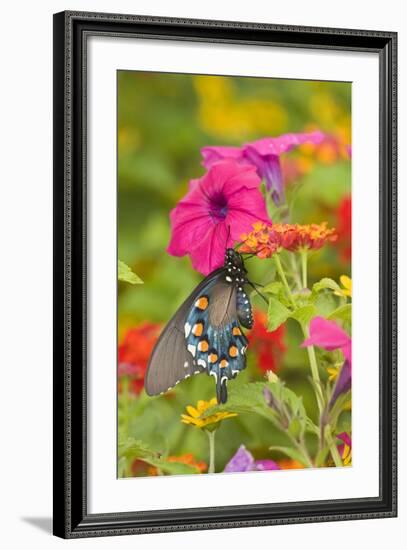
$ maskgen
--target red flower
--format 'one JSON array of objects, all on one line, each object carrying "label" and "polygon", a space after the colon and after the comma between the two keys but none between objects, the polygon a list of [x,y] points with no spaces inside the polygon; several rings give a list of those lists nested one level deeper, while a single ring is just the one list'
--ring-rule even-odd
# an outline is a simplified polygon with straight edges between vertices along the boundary
[{"label": "red flower", "polygon": [[267,316],[263,311],[255,310],[254,315],[254,326],[248,337],[250,347],[257,355],[259,369],[264,373],[270,369],[274,372],[278,371],[281,365],[282,356],[287,349],[284,342],[285,326],[281,325],[277,330],[270,332],[266,331],[267,321]]},{"label": "red flower", "polygon": [[[144,386],[144,377],[150,355],[159,335],[161,329],[160,325],[146,322],[138,326],[129,329],[125,335],[122,343],[118,348],[118,374],[119,378],[127,375],[130,379],[130,389],[134,394],[139,394]],[[119,384],[119,391],[122,389]]]},{"label": "red flower", "polygon": [[345,196],[342,200],[336,212],[337,220],[337,225],[338,243],[340,251],[340,256],[344,263],[348,263],[351,259],[351,245],[352,223],[352,211],[351,196]]}]

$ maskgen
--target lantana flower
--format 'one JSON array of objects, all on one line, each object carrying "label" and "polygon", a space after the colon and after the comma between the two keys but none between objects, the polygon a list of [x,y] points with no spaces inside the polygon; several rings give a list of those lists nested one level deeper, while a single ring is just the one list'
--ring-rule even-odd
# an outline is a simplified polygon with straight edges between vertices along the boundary
[{"label": "lantana flower", "polygon": [[323,247],[326,243],[335,242],[337,238],[335,229],[327,227],[327,223],[303,225],[297,224],[277,224],[269,225],[263,222],[256,222],[253,226],[253,232],[241,234],[241,239],[242,243],[239,248],[239,252],[254,254],[261,258],[269,258],[283,249],[294,252],[305,250],[317,250]]},{"label": "lantana flower", "polygon": [[228,473],[235,472],[260,471],[277,470],[281,469],[275,461],[269,459],[255,460],[251,453],[247,450],[245,446],[241,445],[235,454],[225,466],[224,471]]},{"label": "lantana flower", "polygon": [[171,239],[167,250],[171,255],[178,256],[190,255],[194,269],[205,275],[223,265],[225,249],[232,246],[239,238],[242,232],[248,231],[256,220],[260,220],[270,223],[266,210],[265,202],[259,188],[261,182],[254,167],[248,165],[242,166],[235,161],[227,160],[213,165],[203,177],[191,181],[188,193],[171,212],[170,216],[172,229]]},{"label": "lantana flower", "polygon": [[189,405],[185,408],[188,414],[181,414],[181,422],[195,426],[195,427],[208,430],[215,429],[220,422],[225,419],[237,416],[237,413],[227,412],[217,412],[210,416],[204,417],[204,413],[211,407],[217,405],[217,399],[214,398],[209,401],[199,400],[196,407]]},{"label": "lantana flower", "polygon": [[[159,324],[146,322],[135,327],[131,328],[125,333],[124,338],[118,349],[118,376],[120,381],[125,376],[130,379],[129,389],[131,393],[139,394],[144,386],[144,377],[152,350],[158,338],[161,328]],[[121,388],[121,384],[119,382],[119,392]]]},{"label": "lantana flower", "polygon": [[256,354],[259,369],[264,373],[271,371],[275,372],[279,370],[282,357],[287,348],[284,342],[285,329],[285,325],[281,325],[277,330],[270,332],[266,330],[267,322],[267,315],[262,310],[254,310],[254,321],[253,328],[248,335],[249,345],[249,349]]},{"label": "lantana flower", "polygon": [[295,147],[304,143],[309,142],[317,144],[321,142],[324,138],[324,134],[318,131],[307,133],[292,133],[286,134],[276,137],[271,137],[263,138],[253,142],[245,144],[241,147],[207,146],[201,149],[201,153],[203,157],[203,165],[208,168],[217,162],[223,159],[233,159],[244,165],[253,165],[256,169],[260,177],[265,180],[266,188],[277,206],[285,202],[284,191],[284,186],[281,168],[280,155],[289,151]]}]

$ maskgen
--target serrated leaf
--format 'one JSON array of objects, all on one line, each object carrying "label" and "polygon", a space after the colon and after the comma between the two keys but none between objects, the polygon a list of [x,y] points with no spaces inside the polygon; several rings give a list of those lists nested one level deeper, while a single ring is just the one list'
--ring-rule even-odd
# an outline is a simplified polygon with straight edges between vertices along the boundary
[{"label": "serrated leaf", "polygon": [[120,260],[118,260],[118,280],[120,281],[127,282],[131,284],[143,284],[143,282],[132,270],[129,266]]},{"label": "serrated leaf", "polygon": [[291,317],[299,322],[303,326],[307,326],[312,318],[317,315],[317,310],[314,304],[309,304],[295,310],[291,315]]},{"label": "serrated leaf", "polygon": [[312,291],[313,293],[317,293],[321,291],[322,290],[327,289],[335,291],[340,291],[340,287],[333,279],[329,278],[324,278],[319,281],[313,285]]},{"label": "serrated leaf", "polygon": [[270,296],[269,300],[268,315],[268,325],[267,329],[271,332],[275,330],[280,326],[290,317],[291,311],[277,299],[271,296]]}]

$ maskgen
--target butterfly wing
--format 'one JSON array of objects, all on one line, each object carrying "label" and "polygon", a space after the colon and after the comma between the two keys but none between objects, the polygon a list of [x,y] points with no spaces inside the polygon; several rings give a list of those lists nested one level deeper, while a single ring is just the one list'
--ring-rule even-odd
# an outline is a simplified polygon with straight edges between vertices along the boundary
[{"label": "butterfly wing", "polygon": [[227,399],[227,380],[235,377],[246,365],[246,356],[247,340],[240,328],[238,316],[236,286],[226,280],[224,267],[207,276],[179,309],[164,329],[151,355],[145,379],[145,388],[148,395],[155,395],[165,392],[183,379],[193,374],[205,372],[215,378],[218,403],[225,403]]},{"label": "butterfly wing", "polygon": [[208,285],[197,297],[193,304],[187,317],[184,329],[187,347],[195,361],[196,366],[215,378],[218,403],[225,403],[227,399],[227,381],[237,375],[246,365],[246,356],[247,340],[240,328],[238,319],[237,304],[237,293],[236,286],[227,282],[222,273]]},{"label": "butterfly wing", "polygon": [[197,365],[187,348],[185,333],[185,326],[186,320],[194,303],[199,296],[206,293],[206,291],[224,270],[220,268],[209,275],[202,281],[180,307],[166,326],[160,336],[153,350],[149,361],[145,378],[145,390],[148,395],[157,395],[166,391],[171,388],[181,380],[197,372],[203,371]]}]

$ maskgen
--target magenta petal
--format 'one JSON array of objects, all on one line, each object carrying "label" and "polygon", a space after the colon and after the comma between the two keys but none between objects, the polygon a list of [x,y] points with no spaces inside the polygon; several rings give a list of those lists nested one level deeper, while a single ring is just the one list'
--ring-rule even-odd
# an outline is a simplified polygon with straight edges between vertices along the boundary
[{"label": "magenta petal", "polygon": [[275,137],[263,138],[247,145],[253,148],[262,156],[269,155],[281,155],[281,154],[289,151],[296,146],[309,142],[309,143],[318,144],[322,142],[325,136],[322,132],[318,131],[307,133],[290,133]]},{"label": "magenta petal", "polygon": [[224,146],[206,146],[201,149],[201,153],[203,158],[202,164],[207,168],[209,168],[215,163],[221,160],[226,159],[233,159],[238,161],[243,160],[242,151],[240,147]]},{"label": "magenta petal", "polygon": [[225,466],[224,472],[241,472],[252,471],[254,463],[254,459],[250,452],[246,449],[244,445],[241,445],[235,454],[231,459]]},{"label": "magenta petal", "polygon": [[262,471],[279,470],[280,468],[278,464],[272,460],[268,459],[264,459],[262,460],[255,460],[254,465],[254,469],[258,471]]},{"label": "magenta petal", "polygon": [[224,261],[226,246],[229,234],[228,226],[223,222],[212,225],[206,233],[205,237],[196,241],[194,247],[189,252],[194,269],[205,275],[207,275],[223,265]]},{"label": "magenta petal", "polygon": [[351,449],[352,445],[352,443],[351,438],[348,433],[344,432],[342,432],[336,436],[338,439],[342,440],[344,444],[348,445]]},{"label": "magenta petal", "polygon": [[316,345],[330,351],[337,349],[345,349],[349,354],[351,340],[347,333],[333,321],[329,321],[321,317],[314,317],[310,324],[310,336],[303,342],[301,346],[304,347]]}]

